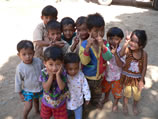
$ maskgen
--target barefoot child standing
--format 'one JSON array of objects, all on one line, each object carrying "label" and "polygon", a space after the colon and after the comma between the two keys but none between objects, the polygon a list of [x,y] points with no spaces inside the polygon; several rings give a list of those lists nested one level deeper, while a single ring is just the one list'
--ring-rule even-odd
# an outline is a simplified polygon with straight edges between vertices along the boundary
[{"label": "barefoot child standing", "polygon": [[29,112],[31,111],[33,102],[34,102],[34,105],[36,113],[39,113],[39,97],[43,96],[42,95],[42,83],[38,81],[42,67],[43,67],[42,61],[38,58],[33,58],[34,54],[34,47],[32,42],[27,40],[21,40],[17,45],[18,55],[22,61],[21,62],[17,67],[16,69],[15,80],[15,92],[18,92],[20,97],[23,102],[24,100],[24,106],[23,119],[27,119]]},{"label": "barefoot child standing", "polygon": [[144,88],[145,81],[144,77],[145,77],[147,66],[147,53],[143,50],[146,45],[147,41],[147,39],[146,32],[143,30],[134,30],[131,35],[126,37],[126,41],[123,46],[120,52],[120,56],[122,56],[126,55],[125,64],[123,68],[122,74],[121,77],[121,83],[123,84],[124,90],[123,109],[124,114],[127,115],[128,113],[128,97],[129,99],[132,95],[134,100],[133,107],[133,111],[134,115],[137,115],[139,112],[138,107],[138,103],[141,97],[141,93],[143,86]]}]

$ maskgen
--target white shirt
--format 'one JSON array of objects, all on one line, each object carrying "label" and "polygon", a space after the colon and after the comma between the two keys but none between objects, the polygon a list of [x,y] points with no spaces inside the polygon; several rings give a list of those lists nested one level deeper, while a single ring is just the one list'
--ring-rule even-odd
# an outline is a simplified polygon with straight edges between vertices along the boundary
[{"label": "white shirt", "polygon": [[42,89],[42,84],[39,80],[40,74],[41,74],[41,70],[43,67],[42,61],[38,58],[33,58],[33,60],[31,64],[27,64],[23,63],[23,61],[21,61],[21,63],[17,66],[16,70],[15,79],[15,92],[21,92],[22,90],[30,92],[40,92]]},{"label": "white shirt", "polygon": [[[110,82],[112,81],[119,80],[120,79],[121,71],[122,73],[122,68],[121,68],[118,66],[117,65],[116,60],[114,55],[112,55],[112,59],[109,59],[111,60],[107,62],[108,66],[107,64],[107,75],[106,80]],[[119,54],[119,52],[121,49],[120,45],[117,49],[117,53]],[[123,58],[122,56],[121,61],[124,62],[124,57]]]},{"label": "white shirt", "polygon": [[84,75],[80,70],[74,77],[72,77],[68,75],[67,76],[68,82],[68,86],[70,93],[70,100],[67,101],[67,109],[70,110],[74,110],[81,106],[83,103],[83,95],[86,101],[89,101],[91,97],[90,92],[89,86],[86,79]]}]

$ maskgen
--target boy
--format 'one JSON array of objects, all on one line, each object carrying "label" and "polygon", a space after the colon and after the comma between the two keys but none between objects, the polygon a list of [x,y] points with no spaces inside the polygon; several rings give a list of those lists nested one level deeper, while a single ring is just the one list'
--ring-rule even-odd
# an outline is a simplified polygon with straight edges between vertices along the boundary
[{"label": "boy", "polygon": [[75,29],[75,23],[73,19],[69,17],[65,17],[61,20],[62,34],[61,38],[66,41],[70,46],[72,43],[73,38],[76,36]]},{"label": "boy", "polygon": [[110,49],[113,55],[112,54],[112,59],[109,60],[107,64],[107,74],[105,78],[102,83],[103,89],[102,87],[102,92],[105,93],[105,97],[100,103],[101,108],[106,101],[107,103],[109,96],[111,90],[112,93],[114,98],[113,107],[112,105],[112,110],[113,112],[117,112],[118,110],[118,102],[119,100],[122,96],[122,87],[120,83],[120,77],[122,70],[124,58],[120,58],[119,53],[121,49],[120,44],[120,43],[124,36],[123,32],[120,28],[116,27],[113,27],[109,29],[107,33],[107,40],[110,46]]},{"label": "boy", "polygon": [[79,54],[79,48],[82,42],[83,41],[88,39],[89,35],[88,29],[86,23],[87,17],[82,16],[80,17],[76,20],[76,24],[77,36],[73,39],[72,44],[69,48],[69,52],[74,52],[78,54]]},{"label": "boy", "polygon": [[84,75],[80,69],[80,59],[78,55],[79,54],[73,53],[67,53],[65,57],[64,58],[64,62],[67,74],[68,83],[68,87],[70,92],[70,100],[67,101],[67,108],[70,113],[73,111],[75,114],[75,119],[82,119],[82,113],[84,100],[85,98],[85,102],[87,106],[88,105],[91,97],[89,87],[86,79]]},{"label": "boy", "polygon": [[40,59],[36,58],[33,58],[34,54],[34,47],[32,42],[27,40],[21,40],[17,45],[18,55],[22,61],[21,62],[17,67],[16,69],[15,80],[15,92],[18,92],[21,99],[25,103],[24,106],[23,119],[27,119],[29,113],[32,108],[33,101],[35,107],[36,113],[39,113],[39,97],[43,96],[42,95],[42,86],[41,82],[38,81],[42,67],[43,67],[43,65]]},{"label": "boy", "polygon": [[[48,22],[47,26],[48,36],[51,42],[52,43],[48,46],[56,46],[62,49],[64,55],[65,55],[69,47],[69,44],[65,41],[61,39],[61,25],[58,21],[54,20],[52,20]],[[44,48],[44,49],[45,50],[47,47]]]},{"label": "boy", "polygon": [[49,46],[50,44],[50,42],[48,38],[48,34],[46,28],[47,23],[51,20],[53,20],[51,19],[57,20],[57,18],[58,12],[56,8],[50,5],[49,5],[45,7],[44,7],[41,14],[42,14],[41,18],[43,21],[43,23],[40,23],[36,28],[33,33],[33,39],[35,47],[35,57],[38,57],[43,60],[43,47],[45,46]]},{"label": "boy", "polygon": [[67,119],[66,100],[66,99],[69,95],[68,89],[66,83],[66,77],[63,72],[62,67],[63,69],[63,54],[61,49],[57,47],[50,47],[46,49],[44,53],[44,63],[45,67],[42,71],[42,73],[39,80],[43,83],[42,84],[44,90],[44,94],[42,100],[41,108],[41,112],[40,114],[42,118],[43,119],[49,119],[53,116],[56,119]]},{"label": "boy", "polygon": [[89,32],[90,35],[88,39],[82,42],[79,52],[80,57],[82,65],[82,70],[86,77],[90,87],[91,93],[91,104],[93,105],[97,105],[98,107],[98,103],[101,97],[101,83],[105,69],[106,61],[111,59],[112,57],[112,55],[110,51],[106,46],[106,43],[105,45],[103,39],[104,33],[104,29],[105,23],[103,17],[99,14],[98,13],[94,14],[88,15],[86,25],[87,23],[87,25]]}]

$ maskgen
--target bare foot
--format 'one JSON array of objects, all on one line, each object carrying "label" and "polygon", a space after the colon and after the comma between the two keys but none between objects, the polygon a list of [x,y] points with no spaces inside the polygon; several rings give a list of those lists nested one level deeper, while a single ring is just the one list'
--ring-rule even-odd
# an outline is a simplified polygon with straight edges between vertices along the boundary
[{"label": "bare foot", "polygon": [[102,100],[98,103],[97,108],[102,109],[105,103],[109,101],[109,100],[110,99],[106,98]]},{"label": "bare foot", "polygon": [[135,116],[140,114],[141,113],[140,109],[139,111],[136,105],[133,105],[133,113]]},{"label": "bare foot", "polygon": [[118,106],[117,105],[113,105],[112,110],[112,112],[118,112]]},{"label": "bare foot", "polygon": [[123,112],[126,117],[128,114],[128,107],[129,106],[125,105],[123,107]]}]

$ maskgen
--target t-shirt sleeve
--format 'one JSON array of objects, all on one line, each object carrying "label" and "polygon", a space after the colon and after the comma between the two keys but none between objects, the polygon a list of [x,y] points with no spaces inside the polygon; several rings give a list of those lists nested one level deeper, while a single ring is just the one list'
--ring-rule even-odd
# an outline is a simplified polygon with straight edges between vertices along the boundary
[{"label": "t-shirt sleeve", "polygon": [[22,77],[22,72],[20,72],[20,68],[18,67],[16,68],[15,81],[15,92],[21,92],[22,90],[22,82],[24,79],[23,75]]},{"label": "t-shirt sleeve", "polygon": [[34,31],[33,34],[33,41],[36,41],[44,39],[43,38],[43,29],[41,24],[37,25],[37,26]]}]

